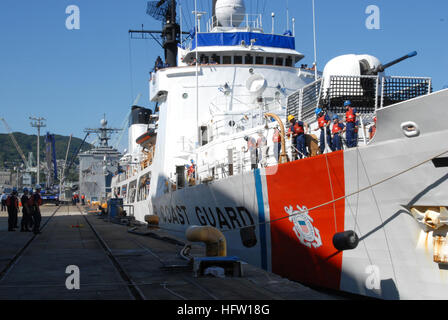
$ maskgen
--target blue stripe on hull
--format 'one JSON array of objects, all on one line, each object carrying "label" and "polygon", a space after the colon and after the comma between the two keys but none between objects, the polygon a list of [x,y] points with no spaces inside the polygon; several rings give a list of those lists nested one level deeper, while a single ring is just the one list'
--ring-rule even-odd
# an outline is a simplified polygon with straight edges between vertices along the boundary
[{"label": "blue stripe on hull", "polygon": [[254,172],[256,192],[257,197],[258,211],[260,234],[260,238],[261,260],[261,267],[267,271],[267,258],[266,241],[265,214],[263,197],[263,193],[260,169],[256,169]]}]

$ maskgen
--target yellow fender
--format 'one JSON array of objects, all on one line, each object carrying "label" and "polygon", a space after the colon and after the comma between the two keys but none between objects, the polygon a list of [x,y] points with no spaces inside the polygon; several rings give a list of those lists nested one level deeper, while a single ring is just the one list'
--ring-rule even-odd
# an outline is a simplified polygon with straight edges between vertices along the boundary
[{"label": "yellow fender", "polygon": [[159,225],[159,217],[155,215],[147,215],[145,216],[145,220],[148,224],[148,227],[158,227]]},{"label": "yellow fender", "polygon": [[206,256],[211,257],[223,257],[227,256],[227,250],[226,239],[221,231],[211,226],[190,226],[186,231],[186,237],[188,241],[195,242],[202,242],[206,244]]}]

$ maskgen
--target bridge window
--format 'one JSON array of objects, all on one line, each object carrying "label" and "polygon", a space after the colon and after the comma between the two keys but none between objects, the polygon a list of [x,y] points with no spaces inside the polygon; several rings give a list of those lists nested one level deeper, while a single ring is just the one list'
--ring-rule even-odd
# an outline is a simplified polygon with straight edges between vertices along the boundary
[{"label": "bridge window", "polygon": [[253,56],[249,54],[245,56],[245,64],[253,64]]},{"label": "bridge window", "polygon": [[274,58],[272,57],[266,57],[266,65],[274,65]]},{"label": "bridge window", "polygon": [[210,59],[210,63],[213,64],[220,64],[220,56],[218,56],[215,54],[213,54]]},{"label": "bridge window", "polygon": [[234,64],[241,64],[243,63],[242,58],[244,57],[240,56],[234,56]]},{"label": "bridge window", "polygon": [[281,57],[277,57],[276,60],[276,65],[279,66],[283,66],[283,58]]},{"label": "bridge window", "polygon": [[289,55],[285,60],[285,66],[292,67],[292,59]]},{"label": "bridge window", "polygon": [[231,64],[231,56],[223,56],[223,64]]},{"label": "bridge window", "polygon": [[203,64],[208,64],[209,62],[209,57],[204,55],[202,55],[200,59],[200,63]]},{"label": "bridge window", "polygon": [[264,57],[262,56],[257,56],[256,59],[256,64],[260,65],[264,64]]}]

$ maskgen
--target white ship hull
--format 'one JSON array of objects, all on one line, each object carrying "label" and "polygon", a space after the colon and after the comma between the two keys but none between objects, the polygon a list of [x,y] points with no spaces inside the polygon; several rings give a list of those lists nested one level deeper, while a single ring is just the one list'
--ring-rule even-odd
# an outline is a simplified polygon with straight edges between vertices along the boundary
[{"label": "white ship hull", "polygon": [[[155,194],[150,199],[134,203],[136,218],[142,222],[147,214],[154,214],[160,217],[160,226],[182,237],[189,225],[213,225],[223,231],[227,239],[229,255],[235,255],[252,264],[297,281],[368,296],[386,299],[448,299],[448,267],[433,261],[433,231],[422,229],[409,211],[411,207],[447,207],[448,167],[436,167],[430,159],[448,156],[448,129],[443,121],[448,94],[446,90],[378,110],[378,131],[374,139],[369,145],[270,167],[166,193]],[[353,229],[361,239],[355,250],[337,251],[332,242],[334,234]],[[256,243],[243,244],[240,230],[255,224]],[[402,123],[410,121],[416,123],[421,133],[415,137],[406,137],[401,129]],[[447,235],[448,226],[442,226],[435,233]],[[294,220],[289,214],[300,213],[302,218]],[[146,171],[158,172],[153,166]],[[300,230],[300,222],[307,227]]]}]

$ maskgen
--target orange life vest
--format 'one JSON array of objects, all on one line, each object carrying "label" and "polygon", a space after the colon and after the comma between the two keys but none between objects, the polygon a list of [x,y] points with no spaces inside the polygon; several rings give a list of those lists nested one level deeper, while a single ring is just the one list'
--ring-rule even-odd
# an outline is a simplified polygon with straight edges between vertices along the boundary
[{"label": "orange life vest", "polygon": [[369,138],[372,139],[376,132],[376,125],[375,125],[371,127],[370,136]]},{"label": "orange life vest", "polygon": [[31,195],[29,199],[28,200],[28,205],[31,206],[41,206],[42,204],[42,200],[40,194],[34,193],[36,194]]},{"label": "orange life vest", "polygon": [[339,122],[338,124],[334,124],[332,129],[332,133],[335,134],[336,134],[342,131],[342,129],[339,125]]},{"label": "orange life vest", "polygon": [[319,128],[323,128],[326,125],[327,121],[325,118],[325,114],[324,116],[318,118],[318,120]]},{"label": "orange life vest", "polygon": [[296,134],[300,134],[304,133],[304,127],[300,125],[296,122],[294,126],[294,131]]},{"label": "orange life vest", "polygon": [[348,108],[350,109],[346,112],[346,121],[349,122],[355,122],[356,120],[356,115],[354,113],[352,108]]},{"label": "orange life vest", "polygon": [[273,141],[274,143],[278,143],[282,141],[281,140],[280,134],[278,130],[275,130],[273,137]]},{"label": "orange life vest", "polygon": [[18,208],[19,206],[19,202],[17,197],[10,195],[6,200],[6,205],[9,207],[13,207]]},{"label": "orange life vest", "polygon": [[195,168],[192,164],[188,169],[187,175],[189,176],[193,176],[195,171]]}]

